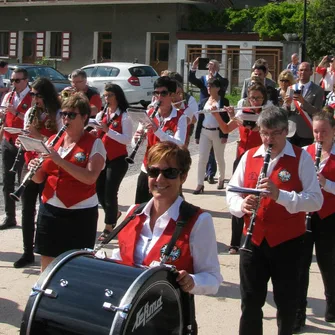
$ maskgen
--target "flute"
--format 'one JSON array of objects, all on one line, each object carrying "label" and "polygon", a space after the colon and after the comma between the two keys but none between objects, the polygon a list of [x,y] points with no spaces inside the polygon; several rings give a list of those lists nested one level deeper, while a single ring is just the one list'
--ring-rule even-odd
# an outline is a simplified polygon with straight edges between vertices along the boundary
[{"label": "flute", "polygon": [[[322,142],[318,142],[317,141],[316,146],[315,162],[314,164],[316,172],[318,172],[320,163],[321,162],[322,148]],[[306,227],[306,232],[312,232],[311,222],[312,212],[307,212],[309,213],[306,213],[305,223]]]},{"label": "flute", "polygon": [[[251,241],[252,237],[258,210],[260,206],[261,199],[260,195],[257,199],[257,204],[256,209],[252,210],[252,215],[250,219],[250,223],[248,228],[246,237],[242,246],[240,249],[244,251],[251,252],[252,252],[251,247]],[[265,155],[264,160],[263,166],[258,178],[256,186],[257,189],[262,179],[266,177],[268,166],[270,161],[272,148],[272,144],[269,144],[268,148]]]},{"label": "flute", "polygon": [[[37,165],[28,172],[25,176],[21,184],[17,190],[10,194],[11,199],[15,201],[19,201],[21,196],[22,196],[24,190],[30,181],[34,176],[38,170],[42,165],[44,161],[44,157],[40,157]],[[56,135],[54,138],[48,145],[52,147],[55,146],[60,138],[66,130],[68,128],[68,124],[65,124]]]},{"label": "flute", "polygon": [[[217,112],[227,112],[227,107],[231,107],[229,106],[225,106],[224,108],[217,109],[215,110],[205,109],[198,111],[197,112],[197,113],[202,114],[212,113]],[[249,110],[258,109],[262,109],[262,106],[256,107],[238,107],[230,106],[233,107],[234,109],[234,111],[239,110]]]}]

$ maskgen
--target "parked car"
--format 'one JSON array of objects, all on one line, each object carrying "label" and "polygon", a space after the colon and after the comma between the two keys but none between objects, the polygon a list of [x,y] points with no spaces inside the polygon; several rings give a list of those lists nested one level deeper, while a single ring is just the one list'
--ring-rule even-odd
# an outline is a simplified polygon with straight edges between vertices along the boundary
[{"label": "parked car", "polygon": [[82,67],[82,70],[86,71],[88,84],[96,88],[102,96],[104,90],[105,84],[110,83],[118,84],[123,90],[129,103],[134,104],[142,103],[144,105],[148,104],[151,100],[153,92],[153,87],[155,80],[159,77],[156,71],[150,65],[136,63],[114,62],[107,62],[105,63],[96,63]]},{"label": "parked car", "polygon": [[4,83],[6,83],[6,86],[10,86],[10,81],[11,75],[15,68],[23,68],[27,70],[29,77],[29,85],[39,77],[45,77],[49,79],[54,85],[57,91],[60,92],[66,87],[71,85],[70,81],[61,73],[52,67],[50,66],[34,64],[8,64],[8,71],[4,77]]}]

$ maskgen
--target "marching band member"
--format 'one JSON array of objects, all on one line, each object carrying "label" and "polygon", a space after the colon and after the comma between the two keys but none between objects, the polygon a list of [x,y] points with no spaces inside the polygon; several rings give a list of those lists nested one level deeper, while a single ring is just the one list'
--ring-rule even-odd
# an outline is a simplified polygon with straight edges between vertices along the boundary
[{"label": "marching band member", "polygon": [[[279,335],[292,335],[296,306],[299,271],[305,227],[305,212],[319,210],[322,205],[323,197],[315,173],[314,165],[310,156],[303,149],[291,145],[286,139],[288,131],[288,119],[285,111],[275,106],[262,111],[258,119],[257,123],[263,144],[248,151],[243,155],[237,168],[230,182],[231,185],[255,188],[256,184],[260,189],[268,192],[262,198],[251,195],[244,196],[238,193],[227,192],[227,200],[231,214],[240,217],[244,216],[245,226],[245,234],[249,224],[251,214],[256,210],[256,218],[250,248],[251,252],[241,250],[240,257],[240,271],[241,313],[239,335],[263,335],[262,324],[263,313],[262,308],[266,300],[268,280],[272,279],[274,300],[277,307],[277,322]],[[265,151],[272,145],[271,155],[267,171],[267,177],[258,180],[264,161]]]},{"label": "marching band member", "polygon": [[335,67],[334,56],[330,55],[325,55],[327,56],[324,56],[319,64],[316,68],[316,73],[320,74],[322,77],[320,86],[324,89],[324,93],[325,97],[333,90],[333,87],[335,83],[334,77],[335,71]]},{"label": "marching band member", "polygon": [[126,145],[131,143],[132,135],[132,122],[126,111],[129,106],[122,88],[118,85],[114,84],[106,84],[104,92],[104,96],[105,100],[108,105],[106,112],[99,112],[95,119],[101,123],[101,129],[99,137],[101,137],[107,152],[106,166],[101,172],[97,182],[97,193],[99,201],[105,212],[105,228],[103,232],[99,237],[99,241],[103,241],[115,226],[117,220],[121,213],[118,209],[118,191],[121,183],[128,169],[128,163],[124,160],[127,156],[127,150]]},{"label": "marching band member", "polygon": [[[142,212],[127,224],[118,235],[119,248],[113,250],[112,258],[120,260],[125,264],[130,265],[140,264],[147,265],[160,262],[163,250],[169,242],[176,226],[176,222],[181,215],[183,199],[179,195],[179,190],[186,179],[191,163],[190,153],[187,149],[171,142],[165,141],[154,145],[149,151],[147,158],[147,171],[149,188],[153,197],[145,206]],[[173,257],[169,257],[167,263],[175,266],[179,273],[177,279],[183,291],[193,294],[216,294],[223,279],[220,273],[215,232],[211,215],[197,208],[190,216],[177,240],[173,249]],[[129,210],[127,215],[131,215],[137,206],[132,206]]]},{"label": "marching band member", "polygon": [[[29,93],[32,98],[32,104],[34,107],[30,108],[25,115],[24,122],[24,128],[29,131],[29,136],[39,139],[44,141],[52,135],[57,133],[62,128],[62,122],[60,116],[60,103],[58,98],[58,94],[54,86],[50,80],[46,78],[38,78],[32,85]],[[22,268],[29,264],[34,262],[34,255],[33,251],[34,243],[35,221],[35,215],[36,201],[38,196],[42,191],[41,185],[31,181],[25,189],[22,195],[22,224],[23,244],[24,254],[14,264],[14,268]],[[25,159],[27,164],[34,157],[31,152],[25,152]],[[25,164],[23,171],[24,174],[28,172]],[[32,123],[28,122],[32,117]]]},{"label": "marching band member", "polygon": [[[257,146],[261,145],[262,141],[260,136],[258,127],[255,122],[242,122],[235,118],[234,109],[233,107],[226,107],[227,111],[231,119],[228,123],[224,123],[216,114],[218,113],[212,113],[217,120],[221,129],[225,133],[229,133],[238,128],[240,136],[237,149],[237,156],[233,164],[233,172],[234,172],[243,154],[248,150]],[[267,100],[267,91],[263,84],[258,83],[253,85],[248,88],[248,98],[239,100],[238,107],[241,107],[245,105],[251,107],[261,107],[257,109],[248,110],[247,106],[244,111],[258,114],[262,112],[262,107],[267,107],[272,106],[271,102]],[[232,234],[229,250],[229,254],[237,254],[240,246],[243,227],[244,223],[242,218],[238,218],[233,215],[231,224]]]},{"label": "marching band member", "polygon": [[298,287],[298,307],[295,324],[294,331],[298,333],[305,324],[306,316],[307,296],[309,281],[309,269],[312,261],[313,251],[313,246],[315,245],[316,258],[323,280],[325,291],[326,301],[325,322],[335,322],[335,227],[334,223],[335,217],[335,210],[334,206],[335,194],[335,179],[334,175],[335,167],[335,147],[334,143],[335,125],[335,121],[333,113],[324,111],[313,115],[313,132],[316,143],[315,143],[304,148],[311,156],[315,161],[317,150],[316,146],[322,144],[322,149],[320,158],[320,163],[317,174],[324,198],[324,202],[322,208],[318,211],[313,213],[311,217],[311,232],[306,232],[303,253],[300,279]]},{"label": "marching band member", "polygon": [[[147,173],[146,169],[147,165],[147,157],[149,149],[156,143],[162,141],[171,141],[179,145],[184,145],[185,143],[187,128],[187,117],[180,111],[178,112],[172,105],[172,98],[176,91],[176,82],[172,80],[169,77],[165,76],[157,79],[154,84],[154,95],[156,99],[156,103],[160,103],[157,113],[154,115],[156,107],[149,109],[147,113],[152,118],[153,124],[147,127],[147,146],[144,159],[138,179],[136,192],[135,203],[139,204],[149,200],[152,196],[149,192]],[[133,138],[133,144],[140,138],[144,131],[145,131],[140,124]]]},{"label": "marching band member", "polygon": [[[211,148],[213,147],[216,161],[219,168],[219,180],[217,189],[223,189],[224,185],[225,169],[225,165],[224,152],[228,135],[224,134],[221,132],[216,119],[212,114],[208,113],[199,115],[195,138],[199,146],[198,176],[197,180],[198,184],[196,189],[194,190],[193,194],[198,194],[204,191],[204,178],[206,170],[206,166]],[[201,102],[199,108],[202,109],[211,109],[213,110],[223,108],[225,103],[229,104],[220,92],[221,90],[221,83],[219,79],[215,78],[212,78],[207,80],[207,89],[210,97]],[[218,118],[222,119],[226,122],[230,121],[227,113],[216,113]]]},{"label": "marching band member", "polygon": [[[101,140],[83,129],[87,125],[90,113],[90,106],[86,97],[81,93],[75,93],[63,102],[61,116],[67,128],[53,148],[49,147],[51,153],[43,155],[45,159],[41,168],[37,170],[32,180],[37,183],[45,182],[38,215],[35,243],[35,252],[41,254],[41,266],[42,272],[52,260],[63,252],[73,249],[94,248],[98,216],[98,200],[96,192],[96,181],[101,171],[104,167],[106,152]],[[29,162],[28,169],[36,169],[39,159],[34,159]],[[49,142],[53,140],[53,135],[49,140]]]},{"label": "marching band member", "polygon": [[80,69],[77,69],[71,72],[71,87],[65,88],[64,91],[70,91],[70,95],[71,94],[75,92],[81,92],[85,94],[89,101],[91,109],[91,113],[90,116],[93,117],[101,110],[102,106],[102,101],[98,91],[94,88],[87,85],[87,76],[85,71]]},{"label": "marching band member", "polygon": [[[30,107],[32,99],[29,93],[30,89],[28,85],[28,72],[22,68],[16,68],[12,73],[10,82],[14,85],[15,90],[6,94],[2,102],[2,106],[5,107],[5,122],[4,124],[6,127],[23,128],[24,124],[24,115]],[[15,161],[18,150],[15,144],[16,139],[18,135],[4,131],[4,136],[2,142],[2,156],[3,178],[3,188],[6,217],[0,226],[0,230],[15,226],[17,224],[16,220],[15,201],[10,198],[10,193],[14,192],[14,187],[16,174],[11,172],[10,171]],[[20,177],[24,161],[23,157],[17,165],[18,176]]]}]

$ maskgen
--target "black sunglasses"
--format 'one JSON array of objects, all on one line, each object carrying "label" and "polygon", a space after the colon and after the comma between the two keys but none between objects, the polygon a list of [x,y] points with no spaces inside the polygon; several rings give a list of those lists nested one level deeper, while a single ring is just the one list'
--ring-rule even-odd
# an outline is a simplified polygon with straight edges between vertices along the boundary
[{"label": "black sunglasses", "polygon": [[79,113],[71,112],[60,112],[60,116],[63,118],[67,117],[71,120],[74,120],[77,116],[78,114],[79,116]]},{"label": "black sunglasses", "polygon": [[154,96],[160,96],[165,97],[169,95],[169,91],[165,90],[161,91],[155,91],[153,92]]},{"label": "black sunglasses", "polygon": [[289,80],[287,79],[280,79],[280,82],[289,82]]},{"label": "black sunglasses", "polygon": [[25,80],[28,78],[19,78],[15,79],[10,79],[10,82],[12,83],[16,82],[14,83],[20,83],[21,80]]},{"label": "black sunglasses", "polygon": [[154,167],[148,167],[147,170],[148,176],[152,178],[156,178],[161,174],[165,177],[163,178],[172,179],[176,179],[181,172],[179,169],[175,168],[169,168],[161,170],[161,169]]},{"label": "black sunglasses", "polygon": [[34,97],[43,99],[43,96],[41,94],[32,92],[29,92],[29,95],[32,97]]}]

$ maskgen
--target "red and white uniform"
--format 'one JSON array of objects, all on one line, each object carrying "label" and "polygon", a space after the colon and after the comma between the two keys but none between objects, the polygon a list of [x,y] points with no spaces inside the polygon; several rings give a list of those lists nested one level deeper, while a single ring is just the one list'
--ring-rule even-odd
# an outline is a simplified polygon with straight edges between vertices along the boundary
[{"label": "red and white uniform", "polygon": [[[318,212],[318,214],[322,220],[335,212],[335,177],[334,173],[335,169],[335,145],[334,143],[329,157],[320,162],[319,171],[326,179],[326,185],[322,188],[322,192],[324,199],[322,208]],[[311,156],[314,161],[315,159],[316,145],[315,143],[311,145],[304,148]]]},{"label": "red and white uniform", "polygon": [[[309,155],[304,151],[297,147],[292,146],[287,140],[286,144],[282,152],[273,159],[270,160],[267,175],[279,189],[279,195],[277,201],[272,200],[265,198],[262,199],[260,208],[257,214],[252,241],[258,246],[265,237],[271,247],[275,246],[281,243],[299,236],[305,233],[305,227],[304,222],[305,216],[305,212],[312,212],[320,209],[323,201],[323,197],[317,180],[313,163]],[[259,174],[263,165],[265,153],[264,146],[249,150],[242,158],[230,182],[230,185],[239,186],[243,186],[255,188]],[[249,223],[249,219],[242,211],[242,203],[244,199],[242,194],[227,191],[227,201],[229,205],[230,212],[237,217],[245,216],[246,229]]]},{"label": "red and white uniform", "polygon": [[[10,101],[12,94],[11,92],[7,93],[4,98],[2,102],[2,106],[6,106],[8,102],[13,105],[17,112],[24,116],[25,114],[31,106],[32,98],[28,93],[30,92],[30,88],[28,87],[20,93],[14,92],[13,96],[12,101]],[[16,116],[11,113],[6,113],[6,119],[5,123],[6,127],[10,127],[19,128],[23,129],[24,125],[24,121],[18,116]],[[8,141],[12,140],[14,144],[18,135],[9,133],[5,131],[4,134],[4,138]]]},{"label": "red and white uniform", "polygon": [[132,132],[132,122],[127,113],[122,113],[118,108],[114,113],[109,116],[105,115],[101,112],[97,114],[96,119],[100,122],[107,124],[111,121],[109,127],[109,132],[100,134],[98,133],[98,137],[101,137],[103,143],[104,143],[107,153],[107,157],[109,161],[110,161],[121,156],[127,156],[127,150],[126,145],[131,144]]},{"label": "red and white uniform", "polygon": [[326,68],[324,67],[318,67],[320,66],[316,67],[316,72],[322,76],[323,78],[321,83],[321,87],[326,91],[333,91],[333,86],[335,82],[334,80],[335,78],[335,73],[332,69],[331,67]]},{"label": "red and white uniform", "polygon": [[[93,207],[97,205],[96,187],[95,183],[91,185],[85,184],[74,178],[64,170],[56,165],[51,159],[46,159],[42,166],[43,170],[47,173],[47,177],[42,195],[42,201],[58,207],[76,209]],[[61,147],[65,134],[65,132],[53,148],[60,153],[62,158],[78,166],[85,168],[87,165],[91,156],[98,152],[105,158],[105,152],[101,140],[85,131],[83,135],[80,139],[74,146],[67,151]],[[54,137],[53,135],[49,141],[51,141]]]},{"label": "red and white uniform", "polygon": [[[178,270],[184,269],[191,273],[195,283],[195,286],[191,292],[193,294],[215,294],[222,281],[218,259],[215,233],[212,218],[207,212],[198,212],[190,221],[183,230],[176,244],[172,254],[173,259],[168,263],[176,265]],[[175,228],[175,223],[178,219],[179,215],[179,208],[183,199],[179,196],[169,209],[157,219],[153,231],[150,227],[150,213],[153,203],[153,199],[150,200],[141,213],[122,230],[119,235],[119,243],[120,249],[113,249],[112,259],[120,260],[127,264],[143,264],[148,265],[153,261],[160,261],[161,250],[170,240]],[[134,206],[128,211],[128,215],[133,212]]]}]

